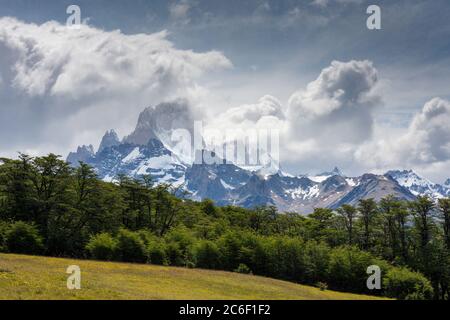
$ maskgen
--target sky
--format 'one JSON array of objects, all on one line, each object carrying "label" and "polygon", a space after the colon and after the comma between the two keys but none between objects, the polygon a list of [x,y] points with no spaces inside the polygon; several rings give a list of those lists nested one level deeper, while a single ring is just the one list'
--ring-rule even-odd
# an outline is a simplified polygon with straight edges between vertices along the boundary
[{"label": "sky", "polygon": [[[446,0],[367,1],[363,0],[175,0],[171,1],[117,0],[62,1],[0,0],[0,156],[15,156],[19,150],[36,156],[52,152],[65,156],[79,145],[90,144],[97,146],[106,130],[114,128],[121,137],[133,131],[139,114],[145,107],[185,97],[192,107],[192,112],[201,116],[208,126],[215,128],[280,128],[281,162],[283,170],[295,174],[320,172],[338,165],[348,176],[368,172],[381,173],[390,169],[412,169],[438,183],[450,178],[450,3]],[[66,28],[67,8],[71,3],[80,6],[83,25],[80,29]],[[366,7],[376,3],[381,9],[381,30],[368,30]]]}]

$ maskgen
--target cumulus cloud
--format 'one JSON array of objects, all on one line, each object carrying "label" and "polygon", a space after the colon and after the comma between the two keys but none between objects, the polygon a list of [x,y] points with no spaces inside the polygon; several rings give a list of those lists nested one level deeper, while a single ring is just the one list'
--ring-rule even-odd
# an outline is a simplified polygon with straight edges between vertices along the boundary
[{"label": "cumulus cloud", "polygon": [[[167,40],[167,31],[154,34],[125,35],[119,31],[105,32],[95,28],[84,27],[80,30],[69,29],[55,22],[51,22],[40,25],[28,24],[12,19],[5,18],[0,20],[0,26],[4,32],[0,35],[0,40],[6,48],[17,55],[17,60],[13,65],[13,86],[31,95],[61,95],[65,94],[78,95],[90,95],[106,90],[111,93],[129,90],[158,90],[158,87],[171,82],[175,84],[185,83],[194,77],[212,68],[229,66],[230,62],[219,52],[211,52],[204,54],[174,49],[172,42]],[[122,78],[128,81],[116,81]]]},{"label": "cumulus cloud", "polygon": [[[0,87],[0,99],[2,103],[0,110],[0,143],[4,152],[9,148],[25,150],[45,140],[51,152],[53,146],[65,146],[64,152],[80,143],[90,143],[108,127],[129,130],[141,109],[159,102],[180,97],[188,98],[194,87],[198,91],[200,77],[209,71],[231,67],[231,63],[222,53],[214,51],[199,53],[175,48],[166,31],[153,34],[126,35],[119,31],[105,31],[89,26],[82,26],[79,30],[70,28],[53,21],[39,25],[22,22],[14,18],[0,18],[0,76],[3,83]],[[88,138],[92,141],[79,141]]]},{"label": "cumulus cloud", "polygon": [[239,107],[232,108],[228,110],[220,116],[220,121],[228,121],[232,123],[237,124],[248,122],[255,124],[268,117],[273,117],[279,119],[284,119],[284,115],[283,108],[280,101],[276,98],[270,95],[266,95],[259,99],[258,103],[254,104],[249,104],[243,105]]},{"label": "cumulus cloud", "polygon": [[[52,152],[63,154],[81,144],[96,143],[107,128],[116,128],[122,136],[132,131],[139,113],[144,107],[179,98],[184,98],[203,109],[211,109],[211,92],[202,83],[202,77],[215,70],[232,67],[231,63],[222,53],[214,51],[200,53],[176,48],[165,31],[153,34],[126,35],[119,31],[105,31],[85,25],[78,30],[68,28],[56,22],[48,22],[40,25],[25,23],[13,18],[0,18],[0,155],[13,155],[17,150],[34,154]],[[370,61],[333,62],[323,69],[315,80],[292,94],[287,103],[280,102],[277,98],[267,95],[254,102],[229,109],[209,120],[205,129],[216,129],[223,132],[229,129],[280,129],[281,160],[284,167],[305,171],[319,170],[336,165],[369,171],[373,168],[388,169],[398,167],[422,168],[422,172],[442,172],[450,169],[450,102],[439,98],[431,99],[414,117],[410,125],[402,132],[391,133],[375,123],[373,112],[381,100],[376,94],[379,78],[377,70]],[[174,3],[185,7],[173,7],[173,17],[189,17],[189,3],[183,1]]]},{"label": "cumulus cloud", "polygon": [[[245,104],[238,107],[233,107],[210,119],[206,124],[203,137],[208,148],[214,149],[216,153],[223,157],[223,146],[232,147],[237,143],[238,148],[246,146],[246,150],[242,149],[240,155],[233,159],[226,158],[230,161],[238,161],[238,163],[253,166],[259,162],[259,164],[269,165],[273,160],[278,164],[279,156],[279,140],[276,138],[281,134],[283,134],[286,123],[284,109],[280,101],[276,98],[270,95],[265,95],[259,99],[257,103],[251,104]],[[240,158],[243,154],[247,154],[248,159]],[[267,156],[271,152],[272,157]]]},{"label": "cumulus cloud", "polygon": [[406,135],[402,139],[406,143],[401,145],[409,146],[412,149],[408,153],[410,158],[414,161],[425,163],[448,160],[450,159],[450,102],[439,98],[434,98],[425,104],[421,112],[416,115],[413,120]]},{"label": "cumulus cloud", "polygon": [[289,100],[288,113],[291,134],[299,139],[313,138],[321,143],[359,143],[370,138],[372,134],[374,120],[372,113],[373,109],[381,100],[373,93],[378,80],[378,73],[371,61],[352,61],[348,62],[333,61],[330,66],[322,70],[318,78],[307,85],[306,89],[294,93]]},{"label": "cumulus cloud", "polygon": [[348,163],[353,160],[355,150],[364,142],[370,140],[373,131],[374,121],[373,110],[381,100],[374,93],[378,80],[378,73],[371,61],[353,61],[345,62],[333,61],[330,66],[322,70],[317,79],[311,82],[304,88],[291,95],[287,107],[283,107],[279,100],[271,96],[263,96],[256,104],[248,104],[227,110],[215,118],[210,124],[211,128],[222,130],[275,129],[279,131],[280,137],[280,158],[286,166],[310,168],[311,164],[323,167],[330,167],[337,164]]},{"label": "cumulus cloud", "polygon": [[446,167],[450,168],[450,101],[439,98],[433,98],[424,105],[421,111],[416,114],[412,120],[406,132],[396,135],[390,135],[387,137],[379,137],[373,141],[362,146],[356,153],[357,160],[366,162],[370,166],[382,168],[397,167],[409,168],[407,167],[417,168],[422,171],[426,171],[432,167]]},{"label": "cumulus cloud", "polygon": [[331,65],[323,70],[317,79],[309,83],[305,88],[293,94],[289,100],[288,107],[284,123],[288,129],[282,137],[282,157],[289,168],[302,167],[309,171],[313,168],[326,168],[336,164],[357,172],[371,172],[383,173],[388,170],[400,168],[413,169],[437,181],[444,179],[441,172],[450,170],[450,101],[439,98],[430,99],[413,118],[407,128],[391,128],[375,121],[374,110],[381,102],[380,97],[376,94],[379,80],[378,72],[370,61],[359,61],[341,62],[333,61]]}]

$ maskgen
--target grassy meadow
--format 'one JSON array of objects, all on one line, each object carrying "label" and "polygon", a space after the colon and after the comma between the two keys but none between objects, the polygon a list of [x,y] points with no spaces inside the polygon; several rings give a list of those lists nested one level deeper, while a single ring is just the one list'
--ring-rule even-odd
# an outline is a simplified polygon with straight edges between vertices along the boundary
[{"label": "grassy meadow", "polygon": [[[66,300],[71,299],[98,299],[102,300],[121,299],[153,300],[170,299],[186,299],[203,300],[216,299],[220,300],[235,299],[239,300],[246,299],[267,300],[271,299],[296,300],[323,300],[334,299],[345,300],[378,299],[369,296],[337,292],[328,290],[322,291],[316,288],[263,277],[227,272],[136,264],[91,261],[7,254],[0,254],[0,300],[21,299],[31,300],[48,299]],[[68,290],[66,284],[68,276],[66,270],[69,265],[78,265],[81,269],[81,290]]]}]

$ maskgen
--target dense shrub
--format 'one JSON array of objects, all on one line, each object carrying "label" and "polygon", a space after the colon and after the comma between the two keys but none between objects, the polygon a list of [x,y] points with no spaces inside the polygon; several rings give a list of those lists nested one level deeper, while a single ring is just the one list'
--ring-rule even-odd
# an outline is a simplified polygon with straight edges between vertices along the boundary
[{"label": "dense shrub", "polygon": [[116,257],[117,243],[115,239],[108,233],[102,233],[92,237],[86,246],[86,248],[92,258],[100,260],[104,260],[108,261],[112,260]]},{"label": "dense shrub", "polygon": [[118,257],[121,261],[128,262],[147,262],[148,257],[147,253],[147,249],[144,242],[141,238],[138,233],[129,231],[125,229],[120,229],[116,238],[117,244],[117,251]]},{"label": "dense shrub", "polygon": [[159,241],[152,241],[147,245],[148,255],[148,259],[149,263],[153,264],[162,265],[166,265],[168,264],[168,260],[167,256],[166,249],[164,242]]},{"label": "dense shrub", "polygon": [[11,225],[9,229],[6,233],[6,239],[5,243],[8,251],[13,253],[28,254],[41,254],[44,248],[42,239],[36,227],[27,223],[19,221]]},{"label": "dense shrub", "polygon": [[151,232],[145,230],[141,230],[137,232],[146,247],[148,258],[148,262],[152,264],[161,265],[168,265],[169,261],[167,257],[167,250],[165,241],[157,236]]},{"label": "dense shrub", "polygon": [[180,226],[172,229],[166,236],[165,239],[167,243],[167,254],[170,261],[170,264],[178,266],[186,266],[191,264],[195,261],[193,249],[196,239],[191,231],[184,226]]},{"label": "dense shrub", "polygon": [[5,252],[7,251],[6,242],[6,238],[7,232],[9,228],[9,224],[8,224],[5,222],[0,221],[0,252]]},{"label": "dense shrub", "polygon": [[327,273],[329,264],[330,256],[330,248],[326,244],[322,243],[318,243],[314,241],[310,241],[305,244],[306,269],[305,273],[307,278],[307,282],[313,284],[327,279]]},{"label": "dense shrub", "polygon": [[177,266],[184,266],[186,265],[186,261],[185,256],[180,248],[179,244],[175,242],[169,242],[166,246],[166,250],[167,258],[169,262],[170,265]]},{"label": "dense shrub", "polygon": [[328,289],[328,285],[326,283],[322,282],[319,282],[314,285],[322,291],[324,291]]},{"label": "dense shrub", "polygon": [[384,290],[387,296],[400,299],[423,300],[432,298],[433,294],[433,289],[428,279],[425,278],[421,273],[413,272],[406,268],[393,268],[388,271],[383,281]]},{"label": "dense shrub", "polygon": [[[274,272],[274,242],[272,237],[255,237],[251,243],[247,240],[246,242],[247,250],[251,248],[251,261],[247,263],[250,269],[256,274],[267,276],[273,276]],[[249,254],[246,251],[244,254],[245,255]]]},{"label": "dense shrub", "polygon": [[187,253],[191,249],[193,244],[196,242],[196,238],[190,230],[183,226],[179,227],[177,227],[172,229],[165,237],[167,242],[174,242],[178,244],[183,253]]},{"label": "dense shrub", "polygon": [[278,237],[275,242],[273,254],[273,263],[274,267],[273,272],[280,275],[280,278],[297,282],[304,282],[307,278],[306,270],[307,270],[307,258],[303,241],[299,239],[283,237]]},{"label": "dense shrub", "polygon": [[236,232],[230,231],[224,234],[218,241],[218,246],[220,249],[220,254],[222,258],[221,265],[226,270],[232,271],[236,269],[239,265],[242,260],[242,235]]},{"label": "dense shrub", "polygon": [[218,213],[218,209],[215,205],[213,201],[209,199],[206,199],[201,202],[201,209],[203,212],[204,213],[209,216],[217,217]]},{"label": "dense shrub", "polygon": [[330,259],[328,271],[328,283],[333,288],[339,288],[343,290],[355,292],[364,292],[368,290],[366,284],[368,275],[367,272],[367,267],[376,263],[374,257],[369,253],[361,251],[355,247],[346,246],[333,249],[330,254]]},{"label": "dense shrub", "polygon": [[240,264],[239,264],[238,268],[235,269],[234,272],[245,274],[252,274],[252,272],[248,266],[242,263]]},{"label": "dense shrub", "polygon": [[200,268],[212,269],[216,269],[220,268],[220,252],[217,246],[214,242],[206,240],[198,242],[194,250],[195,254],[196,266]]}]

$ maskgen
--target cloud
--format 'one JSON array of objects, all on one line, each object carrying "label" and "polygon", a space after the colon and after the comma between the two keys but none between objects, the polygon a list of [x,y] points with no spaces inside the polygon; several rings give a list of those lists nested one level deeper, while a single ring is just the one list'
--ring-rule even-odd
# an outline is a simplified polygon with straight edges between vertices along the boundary
[{"label": "cloud", "polygon": [[311,82],[303,89],[297,90],[290,98],[286,109],[277,98],[268,95],[264,96],[255,104],[247,104],[225,111],[210,122],[209,127],[220,131],[257,129],[266,130],[274,129],[279,130],[280,138],[280,157],[282,164],[288,167],[308,169],[315,166],[317,170],[343,163],[347,164],[353,161],[355,152],[362,143],[371,140],[374,127],[374,120],[373,111],[380,102],[380,98],[374,93],[378,82],[378,72],[370,61],[352,61],[346,62],[333,61],[329,67],[323,69],[317,79]]},{"label": "cloud", "polygon": [[[264,132],[268,133],[276,130],[283,131],[286,123],[284,111],[280,101],[274,97],[269,95],[265,95],[259,99],[257,103],[242,105],[238,107],[231,108],[220,114],[207,120],[205,131],[205,139],[210,141],[209,135],[215,136],[216,142],[219,146],[226,141],[242,141],[247,138],[247,134],[254,132]],[[217,135],[221,137],[216,139]]]},{"label": "cloud", "polygon": [[408,154],[410,159],[415,162],[426,163],[430,163],[440,161],[450,160],[450,102],[440,98],[434,98],[425,104],[421,112],[415,115],[406,135],[401,139],[405,142],[404,146],[408,146],[409,151]]},{"label": "cloud", "polygon": [[297,6],[291,9],[285,13],[283,17],[276,22],[281,29],[291,28],[295,28],[301,25],[305,25],[312,28],[319,27],[323,27],[327,26],[330,21],[330,17],[323,15],[314,13],[310,10],[302,9]]},{"label": "cloud", "polygon": [[[270,95],[265,95],[259,99],[257,103],[251,104],[245,104],[238,107],[231,108],[209,119],[204,127],[203,136],[205,142],[208,148],[214,149],[216,153],[223,157],[223,147],[225,143],[229,147],[234,146],[236,141],[241,146],[247,145],[247,150],[243,153],[247,152],[248,159],[247,165],[256,165],[257,159],[259,159],[260,164],[268,164],[273,160],[277,162],[279,153],[272,155],[272,159],[268,157],[267,153],[269,149],[276,150],[275,144],[271,144],[271,139],[284,132],[286,121],[282,104],[278,99]],[[236,161],[236,159],[225,158],[230,161]],[[238,157],[239,161],[243,159]]]},{"label": "cloud", "polygon": [[313,0],[311,3],[312,5],[320,7],[326,7],[328,4],[329,0]]},{"label": "cloud", "polygon": [[234,108],[228,110],[220,116],[220,121],[228,121],[235,124],[239,124],[245,122],[250,122],[255,124],[267,117],[274,117],[283,121],[284,117],[283,109],[281,103],[278,99],[270,95],[266,95],[259,99],[258,103],[254,104],[249,104]]},{"label": "cloud", "polygon": [[82,26],[79,30],[70,28],[53,21],[39,25],[22,22],[14,18],[0,18],[0,76],[3,83],[0,87],[0,138],[1,152],[24,150],[30,148],[38,149],[45,140],[45,152],[53,151],[64,152],[80,143],[90,143],[110,127],[116,127],[121,131],[128,131],[134,122],[140,110],[149,105],[180,97],[188,98],[193,89],[198,93],[200,77],[211,71],[231,67],[231,63],[221,52],[213,51],[200,53],[175,48],[166,31],[153,34],[126,35],[119,31],[105,31],[89,26]]},{"label": "cloud", "polygon": [[189,13],[192,8],[192,3],[191,3],[187,0],[181,0],[183,1],[176,2],[169,4],[169,11],[170,19],[176,23],[183,24],[188,24],[190,21]]},{"label": "cloud", "polygon": [[362,146],[360,150],[356,153],[357,157],[363,161],[367,161],[373,166],[382,167],[397,166],[408,167],[406,166],[419,167],[434,165],[443,162],[450,161],[450,101],[439,98],[433,98],[424,105],[421,111],[416,114],[412,120],[406,132],[398,135],[390,135],[384,138],[380,137],[367,145]]},{"label": "cloud", "polygon": [[287,114],[290,121],[290,130],[292,135],[298,139],[313,138],[322,144],[329,144],[344,143],[357,144],[370,138],[372,134],[374,121],[372,112],[375,106],[380,103],[380,98],[373,93],[378,80],[378,73],[371,61],[357,61],[353,60],[348,62],[333,61],[330,66],[322,70],[318,78],[307,85],[306,89],[299,90],[290,97]]},{"label": "cloud", "polygon": [[[81,30],[72,30],[54,21],[40,25],[26,24],[13,19],[0,19],[0,25],[5,32],[0,36],[0,41],[12,52],[16,53],[17,59],[13,65],[13,74],[12,85],[32,96],[51,95],[91,95],[106,91],[112,93],[127,90],[155,90],[164,85],[186,83],[195,77],[212,68],[230,66],[230,62],[219,52],[197,53],[175,49],[171,42],[167,40],[168,33],[165,31],[154,34],[123,35],[120,31],[105,32],[94,28],[83,26]],[[124,78],[128,81],[116,81]]]},{"label": "cloud", "polygon": [[332,3],[343,4],[358,4],[362,3],[362,0],[314,0],[310,3],[313,5],[319,7],[324,8],[328,6]]}]

